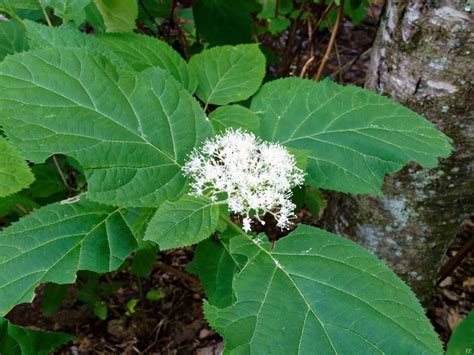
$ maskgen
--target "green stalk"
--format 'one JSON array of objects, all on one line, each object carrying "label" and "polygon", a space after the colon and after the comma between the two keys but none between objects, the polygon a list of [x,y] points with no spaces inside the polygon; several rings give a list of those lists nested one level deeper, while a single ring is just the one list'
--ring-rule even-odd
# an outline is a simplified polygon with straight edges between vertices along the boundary
[{"label": "green stalk", "polygon": [[229,218],[226,214],[220,213],[219,218],[223,221],[233,230],[248,239],[250,239],[248,235],[238,226]]}]

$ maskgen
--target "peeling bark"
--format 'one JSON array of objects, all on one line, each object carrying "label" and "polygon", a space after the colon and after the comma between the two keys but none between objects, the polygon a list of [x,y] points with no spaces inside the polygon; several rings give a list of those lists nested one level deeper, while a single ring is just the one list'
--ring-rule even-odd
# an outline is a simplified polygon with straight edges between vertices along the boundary
[{"label": "peeling bark", "polygon": [[474,142],[473,109],[474,29],[473,20],[467,2],[458,0],[388,0],[374,46],[366,86],[377,93],[387,95],[426,117],[454,140],[455,152],[449,159],[443,160],[438,168],[427,170],[413,164],[396,175],[386,178],[384,188],[384,199],[337,194],[332,200],[325,217],[326,228],[345,235],[367,247],[388,263],[401,277],[405,279],[425,303],[430,298],[439,268],[446,251],[459,229],[460,223],[472,213],[474,208]]}]

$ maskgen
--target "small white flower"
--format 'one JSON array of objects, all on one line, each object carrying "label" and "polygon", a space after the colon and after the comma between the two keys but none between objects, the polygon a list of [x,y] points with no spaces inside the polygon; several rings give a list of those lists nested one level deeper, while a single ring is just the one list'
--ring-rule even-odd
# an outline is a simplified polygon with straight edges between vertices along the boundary
[{"label": "small white flower", "polygon": [[240,130],[234,131],[230,129],[220,135],[206,141],[200,149],[196,149],[192,152],[188,161],[183,168],[184,174],[192,179],[191,187],[196,195],[205,195],[210,197],[214,200],[219,196],[226,196],[226,202],[232,212],[243,215],[243,229],[247,232],[251,230],[251,214],[258,220],[267,213],[271,213],[277,221],[278,228],[288,229],[295,205],[291,201],[291,189],[303,183],[305,174],[296,166],[294,157],[282,146],[278,144],[262,141],[251,134]]},{"label": "small white flower", "polygon": [[245,217],[243,220],[243,229],[246,233],[247,232],[251,231],[251,219],[249,217]]}]

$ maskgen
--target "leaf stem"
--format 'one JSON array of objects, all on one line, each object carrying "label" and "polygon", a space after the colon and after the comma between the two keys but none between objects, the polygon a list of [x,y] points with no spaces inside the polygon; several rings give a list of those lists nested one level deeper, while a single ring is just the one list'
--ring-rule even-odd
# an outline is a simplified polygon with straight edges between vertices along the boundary
[{"label": "leaf stem", "polygon": [[166,272],[173,274],[178,277],[189,282],[195,286],[196,287],[201,287],[201,284],[199,280],[184,272],[170,265],[164,263],[160,261],[159,261],[154,265],[157,267],[161,269]]},{"label": "leaf stem", "polygon": [[49,27],[52,27],[52,24],[50,19],[44,6],[40,3],[40,5],[42,9],[43,14],[47,23]]},{"label": "leaf stem", "polygon": [[226,214],[220,213],[220,219],[225,222],[228,226],[236,232],[243,236],[247,238],[250,238],[246,233],[229,218]]},{"label": "leaf stem", "polygon": [[141,304],[142,307],[146,306],[145,305],[146,300],[143,289],[142,280],[140,276],[136,276],[137,288],[138,288]]}]

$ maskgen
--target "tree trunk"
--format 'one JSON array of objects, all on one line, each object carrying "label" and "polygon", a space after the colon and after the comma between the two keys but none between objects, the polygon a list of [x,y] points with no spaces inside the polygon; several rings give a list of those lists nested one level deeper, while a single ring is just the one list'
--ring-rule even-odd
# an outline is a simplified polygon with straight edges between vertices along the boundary
[{"label": "tree trunk", "polygon": [[427,301],[431,295],[443,257],[458,231],[461,222],[471,214],[474,206],[473,159],[474,151],[473,98],[474,43],[473,39],[474,27],[466,0],[388,0],[374,45],[366,86],[377,93],[387,95],[426,117],[454,140],[455,152],[449,159],[443,160],[438,168],[429,170],[413,165],[385,180],[383,199],[361,196],[350,196],[338,194],[333,198],[325,216],[326,227],[334,232],[345,235],[367,247],[383,259],[403,278],[408,282],[423,301]]}]

